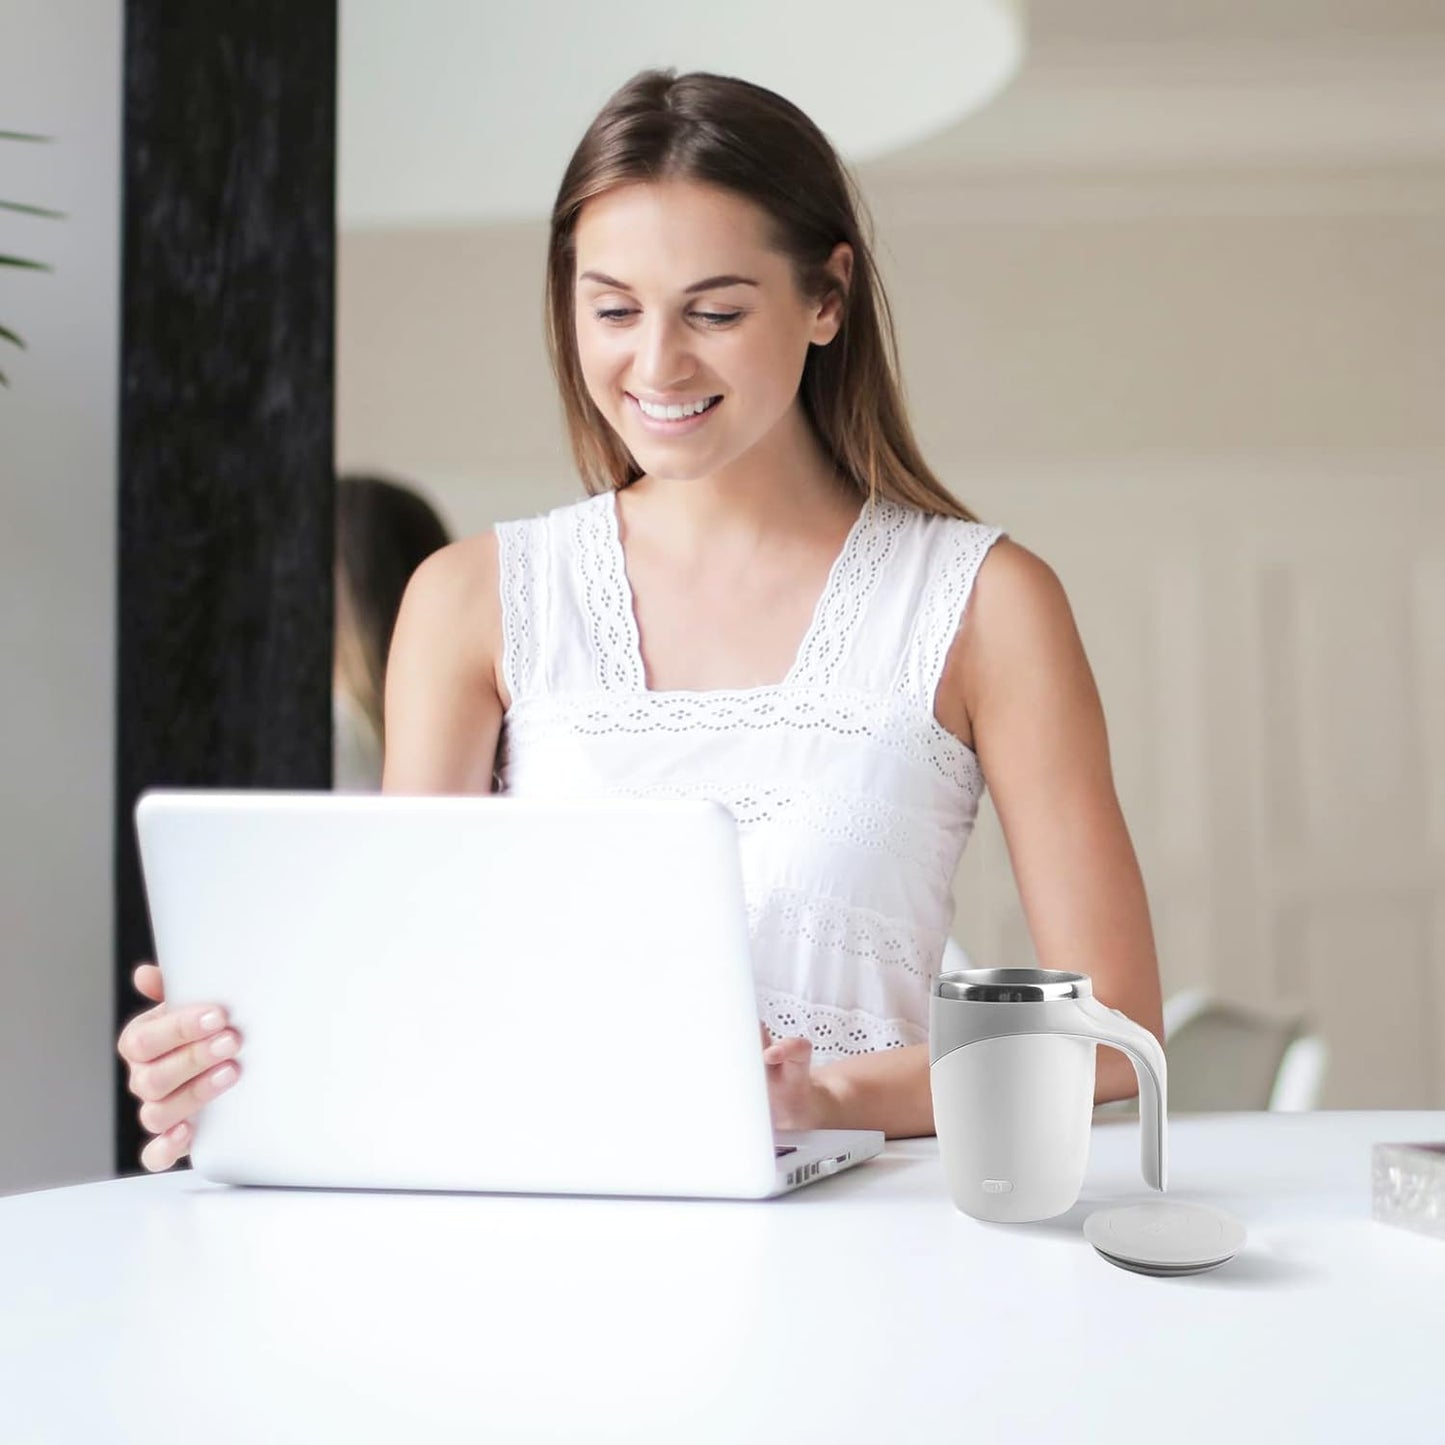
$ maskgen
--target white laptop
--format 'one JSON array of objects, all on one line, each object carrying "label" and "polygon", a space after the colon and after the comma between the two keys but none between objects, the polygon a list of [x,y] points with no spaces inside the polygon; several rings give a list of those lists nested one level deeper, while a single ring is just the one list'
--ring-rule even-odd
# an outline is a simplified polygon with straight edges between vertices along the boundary
[{"label": "white laptop", "polygon": [[191,1165],[204,1178],[237,1184],[761,1199],[786,1192],[879,1154],[881,1131],[778,1132],[772,1130],[748,943],[735,821],[720,805],[694,801],[549,802],[504,798],[150,790],[134,813],[156,950],[169,1002],[222,1002],[243,1038],[240,1080],[196,1115]]}]

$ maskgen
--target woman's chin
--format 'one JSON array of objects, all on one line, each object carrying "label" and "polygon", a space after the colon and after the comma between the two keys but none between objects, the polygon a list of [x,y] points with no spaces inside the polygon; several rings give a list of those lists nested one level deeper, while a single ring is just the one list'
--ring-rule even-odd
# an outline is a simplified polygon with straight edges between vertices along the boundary
[{"label": "woman's chin", "polygon": [[706,477],[716,472],[719,465],[715,457],[682,457],[668,453],[667,449],[632,446],[629,451],[646,476],[661,481],[687,482]]}]

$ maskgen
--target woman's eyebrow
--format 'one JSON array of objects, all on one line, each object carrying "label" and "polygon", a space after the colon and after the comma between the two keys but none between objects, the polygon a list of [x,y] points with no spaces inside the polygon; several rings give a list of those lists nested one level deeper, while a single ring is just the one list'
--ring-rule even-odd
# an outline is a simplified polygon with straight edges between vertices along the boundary
[{"label": "woman's eyebrow", "polygon": [[[683,290],[685,295],[735,285],[748,285],[756,287],[761,283],[753,279],[738,275],[726,274],[706,278],[690,285]],[[629,285],[597,271],[589,270],[579,274],[578,281],[591,280],[610,288],[630,292],[633,288]]]}]

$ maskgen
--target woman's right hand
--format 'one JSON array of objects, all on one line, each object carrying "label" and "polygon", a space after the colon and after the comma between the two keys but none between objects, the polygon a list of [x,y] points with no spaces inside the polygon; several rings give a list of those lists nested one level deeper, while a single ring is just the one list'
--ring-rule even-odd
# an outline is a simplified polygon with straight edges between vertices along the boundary
[{"label": "woman's right hand", "polygon": [[158,1005],[130,1019],[120,1033],[116,1051],[130,1067],[128,1090],[142,1101],[138,1115],[142,1128],[155,1136],[144,1146],[139,1159],[148,1172],[166,1170],[188,1152],[192,1139],[191,1117],[201,1106],[233,1084],[240,1073],[235,1057],[241,1044],[237,1031],[226,1026],[225,1010],[219,1005],[200,1003],[170,1010],[165,1003],[161,970],[152,963],[138,964],[133,975],[136,989]]}]

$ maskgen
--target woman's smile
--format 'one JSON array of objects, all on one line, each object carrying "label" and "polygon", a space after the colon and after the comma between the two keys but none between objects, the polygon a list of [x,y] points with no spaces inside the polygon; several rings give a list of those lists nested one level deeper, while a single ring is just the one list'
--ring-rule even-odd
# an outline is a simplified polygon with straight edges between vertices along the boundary
[{"label": "woman's smile", "polygon": [[628,407],[647,431],[657,436],[676,437],[689,434],[701,428],[722,403],[723,398],[719,395],[697,399],[693,401],[662,404],[642,400],[628,391],[624,395]]}]

